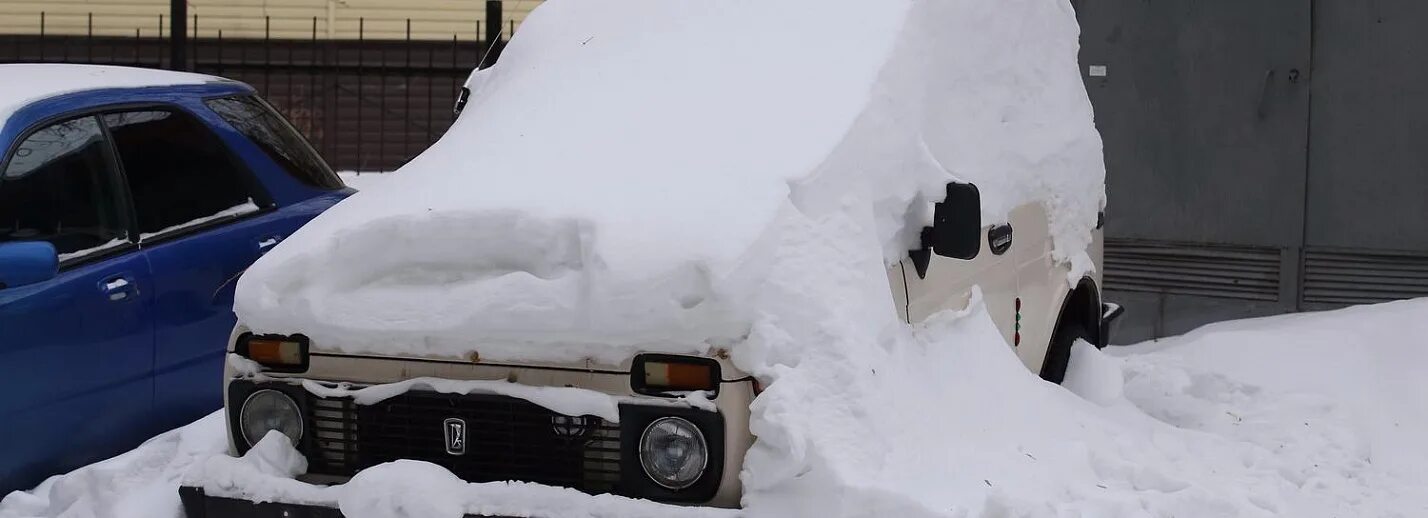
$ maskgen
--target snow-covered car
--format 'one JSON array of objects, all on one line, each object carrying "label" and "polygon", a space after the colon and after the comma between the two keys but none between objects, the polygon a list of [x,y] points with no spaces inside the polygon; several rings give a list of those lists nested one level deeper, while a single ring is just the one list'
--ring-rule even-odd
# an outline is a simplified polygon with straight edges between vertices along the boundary
[{"label": "snow-covered car", "polygon": [[0,256],[0,493],[32,486],[44,478],[124,451],[157,433],[201,417],[221,405],[221,386],[211,380],[222,372],[225,339],[233,327],[233,280],[260,256],[307,221],[351,192],[297,133],[247,85],[213,76],[131,68],[50,64],[0,64]]},{"label": "snow-covered car", "polygon": [[[844,407],[866,394],[936,394],[936,367],[917,363],[918,336],[960,311],[986,307],[996,332],[1026,367],[1051,382],[1061,382],[1075,340],[1105,345],[1108,312],[1100,294],[1103,165],[1086,95],[1075,66],[1075,18],[1055,2],[1023,3],[1010,14],[948,2],[610,2],[548,1],[533,13],[497,63],[471,82],[464,110],[445,137],[375,189],[358,193],[293,236],[240,279],[226,388],[232,453],[263,467],[231,471],[218,461],[189,476],[181,492],[190,517],[298,515],[313,506],[365,512],[362,498],[391,505],[405,489],[514,481],[666,503],[735,508],[772,486],[828,480],[829,452],[877,442],[879,424],[857,417],[877,409]],[[530,515],[532,507],[505,507],[479,492],[457,498],[459,513]],[[1007,19],[1054,36],[986,51],[1009,38]],[[964,30],[990,39],[979,47],[966,44]]]}]

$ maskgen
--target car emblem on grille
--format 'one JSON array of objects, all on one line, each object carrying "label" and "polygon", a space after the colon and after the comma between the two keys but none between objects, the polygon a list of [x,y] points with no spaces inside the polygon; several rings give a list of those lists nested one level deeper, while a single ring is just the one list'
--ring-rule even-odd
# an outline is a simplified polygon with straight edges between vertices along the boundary
[{"label": "car emblem on grille", "polygon": [[446,452],[451,455],[462,456],[466,452],[467,430],[466,422],[462,419],[458,418],[448,418],[443,422],[444,435]]}]

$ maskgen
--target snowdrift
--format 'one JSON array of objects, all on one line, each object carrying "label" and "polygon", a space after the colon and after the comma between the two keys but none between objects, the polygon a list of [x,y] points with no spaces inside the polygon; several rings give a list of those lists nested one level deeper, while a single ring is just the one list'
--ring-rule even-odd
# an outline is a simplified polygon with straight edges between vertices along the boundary
[{"label": "snowdrift", "polygon": [[[1075,399],[1041,383],[1020,365],[977,303],[914,329],[898,319],[885,271],[905,256],[950,181],[971,181],[982,189],[984,222],[1006,221],[1013,207],[1040,202],[1051,216],[1055,255],[1078,275],[1093,267],[1086,252],[1103,198],[1101,149],[1076,64],[1078,29],[1065,1],[1019,0],[948,2],[817,0],[689,2],[572,0],[547,2],[533,14],[443,139],[373,190],[363,191],[318,218],[257,263],[239,282],[236,312],[255,332],[306,333],[320,349],[466,358],[473,350],[490,361],[587,361],[618,365],[639,351],[702,354],[725,347],[739,368],[762,379],[768,388],[754,403],[751,427],[758,439],[741,474],[748,511],[769,516],[936,515],[983,506],[972,497],[986,486],[962,467],[1005,454],[1000,448],[970,456],[957,443],[980,444],[1006,432],[981,426],[982,415],[1027,397],[1052,405]],[[978,382],[1013,384],[993,406],[978,403],[990,392]],[[1057,474],[1028,477],[1032,489],[1063,488]],[[1035,421],[1018,413],[1008,423],[1025,426]]]},{"label": "snowdrift", "polygon": [[[253,267],[239,282],[236,309],[245,324],[262,331],[308,333],[320,347],[349,351],[464,356],[475,348],[490,360],[625,361],[633,350],[692,354],[739,344],[770,308],[758,302],[779,263],[804,244],[873,258],[856,275],[874,277],[873,267],[905,257],[950,180],[972,181],[984,192],[984,221],[1005,221],[1012,207],[1044,202],[1052,215],[1058,257],[1084,271],[1092,267],[1084,254],[1103,196],[1100,144],[1076,66],[1077,27],[1069,4],[1052,0],[945,2],[776,1],[671,2],[649,1],[554,1],[539,7],[482,82],[459,120],[438,143],[390,177],[380,191],[364,191],[315,220]],[[834,229],[814,238],[804,226],[826,218],[846,218],[860,236]],[[889,307],[886,284],[848,297],[873,297],[872,306]]]}]

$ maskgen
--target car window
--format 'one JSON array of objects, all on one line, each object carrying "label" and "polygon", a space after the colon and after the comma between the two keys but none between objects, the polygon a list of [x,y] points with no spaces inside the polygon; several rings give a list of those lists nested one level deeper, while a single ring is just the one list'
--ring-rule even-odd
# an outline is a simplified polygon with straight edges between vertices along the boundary
[{"label": "car window", "polygon": [[54,124],[30,134],[16,148],[0,177],[0,242],[17,241],[47,241],[53,244],[64,262],[127,243],[127,230],[116,199],[112,164],[99,123],[94,117],[84,117]]},{"label": "car window", "polygon": [[264,199],[251,177],[228,152],[222,141],[203,124],[188,114],[176,111],[146,110],[106,114],[103,120],[109,131],[131,193],[141,240],[184,230],[218,219],[258,211],[260,199]]},{"label": "car window", "polygon": [[249,138],[275,162],[296,179],[309,186],[330,190],[343,188],[344,184],[300,133],[267,104],[254,97],[232,97],[208,100],[206,104],[235,128]]}]

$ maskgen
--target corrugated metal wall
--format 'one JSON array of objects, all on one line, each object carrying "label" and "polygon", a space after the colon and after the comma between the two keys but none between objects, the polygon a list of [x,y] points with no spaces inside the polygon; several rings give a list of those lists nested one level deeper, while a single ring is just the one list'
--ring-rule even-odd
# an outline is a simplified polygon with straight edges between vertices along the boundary
[{"label": "corrugated metal wall", "polygon": [[1125,303],[1128,310],[1115,339],[1121,343],[1181,333],[1213,321],[1428,295],[1428,146],[1428,69],[1420,64],[1428,43],[1420,22],[1428,18],[1428,4],[1415,0],[1336,2],[1329,0],[1201,0],[1193,2],[1147,2],[1143,0],[1074,0],[1083,29],[1081,63],[1105,145],[1109,194],[1105,281],[1108,298]]},{"label": "corrugated metal wall", "polygon": [[[361,23],[365,39],[405,39],[407,20],[411,21],[413,39],[448,41],[456,34],[462,40],[486,40],[484,25],[485,0],[189,0],[189,14],[198,16],[201,23],[188,29],[199,37],[213,37],[221,30],[225,38],[263,38],[266,29],[275,39],[307,39],[316,23],[319,34],[326,39],[356,39]],[[85,35],[92,28],[95,36],[134,36],[137,29],[143,37],[158,37],[169,29],[159,19],[169,14],[169,1],[162,0],[0,0],[0,34],[34,35],[40,32],[40,16],[44,13],[46,33],[54,35]],[[507,27],[517,27],[542,0],[502,0]]]}]

